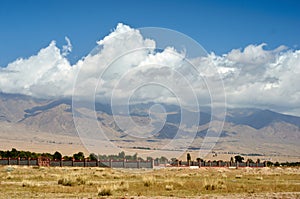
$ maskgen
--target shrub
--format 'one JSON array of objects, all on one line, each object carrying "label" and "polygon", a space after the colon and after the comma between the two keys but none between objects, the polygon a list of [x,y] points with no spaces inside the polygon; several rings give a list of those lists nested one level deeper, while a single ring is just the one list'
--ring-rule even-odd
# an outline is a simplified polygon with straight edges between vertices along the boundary
[{"label": "shrub", "polygon": [[165,188],[168,192],[169,191],[173,190],[173,185],[166,185]]},{"label": "shrub", "polygon": [[77,185],[82,185],[86,184],[86,179],[85,179],[81,177],[77,177],[76,179]]},{"label": "shrub", "polygon": [[147,177],[143,177],[143,180],[144,186],[148,187],[155,183],[155,178],[153,176],[149,176]]},{"label": "shrub", "polygon": [[67,186],[71,186],[74,185],[74,182],[71,181],[71,179],[63,178],[61,179],[59,179],[58,182],[59,185]]},{"label": "shrub", "polygon": [[120,186],[119,185],[118,190],[124,191],[128,191],[129,190],[129,186],[128,182],[121,181]]},{"label": "shrub", "polygon": [[98,196],[111,196],[113,192],[113,191],[112,187],[108,186],[104,186],[98,189]]},{"label": "shrub", "polygon": [[69,186],[82,185],[86,184],[86,180],[85,179],[81,177],[77,177],[76,179],[68,178],[62,178],[58,180],[58,184],[65,186]]},{"label": "shrub", "polygon": [[235,177],[236,179],[240,179],[244,176],[240,175],[236,175]]},{"label": "shrub", "polygon": [[23,180],[22,183],[22,187],[29,187],[33,186],[33,183],[27,180]]},{"label": "shrub", "polygon": [[211,191],[218,189],[225,189],[226,187],[226,185],[225,185],[223,180],[219,179],[212,179],[206,180],[205,178],[204,185],[204,189],[207,190],[213,190]]},{"label": "shrub", "polygon": [[204,186],[205,190],[215,190],[215,185],[213,184],[205,184]]}]

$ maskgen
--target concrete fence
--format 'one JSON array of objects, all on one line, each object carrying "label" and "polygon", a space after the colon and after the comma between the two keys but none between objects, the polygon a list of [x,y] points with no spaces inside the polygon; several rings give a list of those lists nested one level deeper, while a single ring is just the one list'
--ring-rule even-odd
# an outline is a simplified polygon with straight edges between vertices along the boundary
[{"label": "concrete fence", "polygon": [[15,159],[9,158],[5,158],[7,159],[0,159],[0,165],[25,165],[29,166],[34,165],[38,165],[38,160],[36,159],[29,159],[31,158],[25,159],[21,159],[19,158]]},{"label": "concrete fence", "polygon": [[204,161],[200,162],[192,161],[188,163],[189,162],[184,162],[179,161],[172,163],[171,166],[180,166],[184,167],[191,166],[208,167],[237,167],[235,168],[242,167],[266,167],[266,162],[261,163],[257,163],[241,162],[243,163],[235,162],[217,161]]},{"label": "concrete fence", "polygon": [[78,167],[100,167],[121,168],[153,168],[154,166],[154,161],[139,161],[141,160],[133,161],[127,161],[126,159],[122,160],[103,160],[95,161],[84,159],[86,160],[53,160],[42,158],[44,159],[29,159],[31,158],[25,159],[18,158],[14,159],[10,158],[6,158],[4,159],[0,159],[0,165],[17,165],[38,166],[46,166],[61,167],[66,166],[73,167],[71,166]]},{"label": "concrete fence", "polygon": [[[12,159],[14,158],[7,158],[3,159],[0,159],[0,165],[16,165],[39,166],[44,166],[61,167],[65,166],[74,167],[99,167],[122,168],[154,168],[154,166],[162,166],[160,165],[166,166],[170,164],[165,163],[161,164],[157,161],[152,160],[146,161],[142,161],[138,160],[134,161],[129,161],[125,159],[123,160],[102,160],[94,161],[86,159],[82,160],[51,160],[47,158],[30,159],[30,158],[26,159],[18,158]],[[207,167],[237,167],[235,168],[244,167],[266,167],[266,162],[260,163],[251,163],[247,162],[237,163],[233,162],[215,161],[211,161],[195,162],[197,161],[185,162],[178,161],[173,163],[169,166],[186,167],[190,166]]]}]

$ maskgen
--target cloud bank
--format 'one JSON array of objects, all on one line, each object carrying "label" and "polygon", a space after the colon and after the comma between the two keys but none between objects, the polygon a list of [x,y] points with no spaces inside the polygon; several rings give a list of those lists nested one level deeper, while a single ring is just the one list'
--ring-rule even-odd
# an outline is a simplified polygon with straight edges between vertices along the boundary
[{"label": "cloud bank", "polygon": [[[213,53],[186,61],[186,54],[170,46],[156,52],[156,40],[144,38],[140,31],[123,24],[118,24],[115,30],[101,40],[97,42],[97,46],[91,53],[84,57],[72,66],[66,57],[72,50],[71,40],[66,37],[66,45],[60,50],[54,41],[34,55],[28,58],[21,58],[0,69],[0,91],[4,93],[15,93],[28,95],[39,98],[54,98],[71,97],[74,91],[74,80],[83,89],[76,93],[83,98],[89,92],[95,92],[95,85],[97,85],[95,96],[100,100],[106,99],[113,95],[117,99],[121,99],[134,89],[133,99],[144,101],[154,100],[173,103],[178,93],[186,97],[191,89],[198,96],[200,104],[208,102],[210,97],[203,77],[215,78],[222,77],[228,106],[235,107],[254,107],[267,108],[283,112],[289,112],[300,116],[300,50],[292,50],[282,46],[272,50],[265,50],[266,44],[252,45],[247,46],[243,49],[234,49],[226,54],[220,56]],[[191,62],[199,74],[191,73]],[[150,84],[157,81],[160,85]],[[144,86],[136,88],[139,84]]]}]

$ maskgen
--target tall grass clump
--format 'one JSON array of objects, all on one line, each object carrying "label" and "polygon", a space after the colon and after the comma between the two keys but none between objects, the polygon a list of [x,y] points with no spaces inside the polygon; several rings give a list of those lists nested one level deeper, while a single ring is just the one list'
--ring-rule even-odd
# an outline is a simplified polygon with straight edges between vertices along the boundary
[{"label": "tall grass clump", "polygon": [[148,187],[152,185],[156,182],[156,179],[152,176],[144,176],[142,180],[145,187]]},{"label": "tall grass clump", "polygon": [[86,184],[86,180],[84,178],[80,177],[75,178],[75,179],[70,177],[68,178],[62,178],[58,180],[58,184],[60,185],[67,186],[84,185]]},{"label": "tall grass clump", "polygon": [[99,188],[98,189],[98,196],[109,196],[113,195],[114,187],[108,185],[104,185],[106,186],[103,186]]},{"label": "tall grass clump", "polygon": [[223,180],[219,179],[206,179],[204,180],[204,184],[203,186],[205,190],[209,191],[213,191],[219,189],[225,189],[226,187],[225,182]]}]

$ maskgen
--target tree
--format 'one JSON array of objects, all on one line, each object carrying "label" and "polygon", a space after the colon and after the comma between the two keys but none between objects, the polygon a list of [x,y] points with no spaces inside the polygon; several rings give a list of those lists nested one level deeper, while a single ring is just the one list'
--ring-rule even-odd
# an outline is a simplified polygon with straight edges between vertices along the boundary
[{"label": "tree", "polygon": [[14,148],[13,147],[10,153],[10,157],[13,158],[17,158],[18,156],[18,151]]},{"label": "tree", "polygon": [[118,155],[120,159],[124,159],[125,157],[125,152],[123,151],[118,154]]},{"label": "tree", "polygon": [[73,159],[73,158],[68,156],[64,156],[63,159],[65,160],[69,160],[69,161]]},{"label": "tree", "polygon": [[138,154],[136,153],[132,156],[133,160],[137,160],[137,158]]},{"label": "tree", "polygon": [[96,154],[92,153],[89,155],[89,159],[93,161],[97,161],[98,160],[98,156]]},{"label": "tree", "polygon": [[98,155],[99,159],[106,160],[108,159],[107,155]]},{"label": "tree", "polygon": [[77,160],[83,160],[84,158],[84,153],[82,152],[78,152],[78,153],[73,155],[74,159]]},{"label": "tree", "polygon": [[56,151],[53,155],[53,159],[57,160],[61,160],[62,158],[62,154],[60,152]]},{"label": "tree", "polygon": [[1,160],[3,157],[4,159],[5,153],[4,151],[0,151],[0,156]]},{"label": "tree", "polygon": [[245,158],[239,155],[238,155],[234,157],[235,159],[236,164],[237,162],[242,163],[244,159]]},{"label": "tree", "polygon": [[201,162],[203,162],[203,159],[202,159],[198,157],[196,160],[197,160],[198,166],[201,166]]},{"label": "tree", "polygon": [[47,153],[43,153],[39,155],[42,157],[43,157],[51,159],[55,159],[53,154]]},{"label": "tree", "polygon": [[188,166],[190,166],[191,156],[188,152],[187,154],[187,160]]},{"label": "tree", "polygon": [[266,162],[267,166],[273,166],[274,163],[270,161],[268,161]]},{"label": "tree", "polygon": [[153,159],[153,158],[149,156],[145,159],[148,161],[152,161]]},{"label": "tree", "polygon": [[248,160],[247,158],[247,162],[250,163],[254,163],[254,161],[253,160],[249,158]]},{"label": "tree", "polygon": [[161,155],[160,162],[168,162],[168,159],[166,157],[162,156]]},{"label": "tree", "polygon": [[31,155],[30,159],[31,158],[38,158],[39,156],[40,155],[34,152],[32,152]]}]

